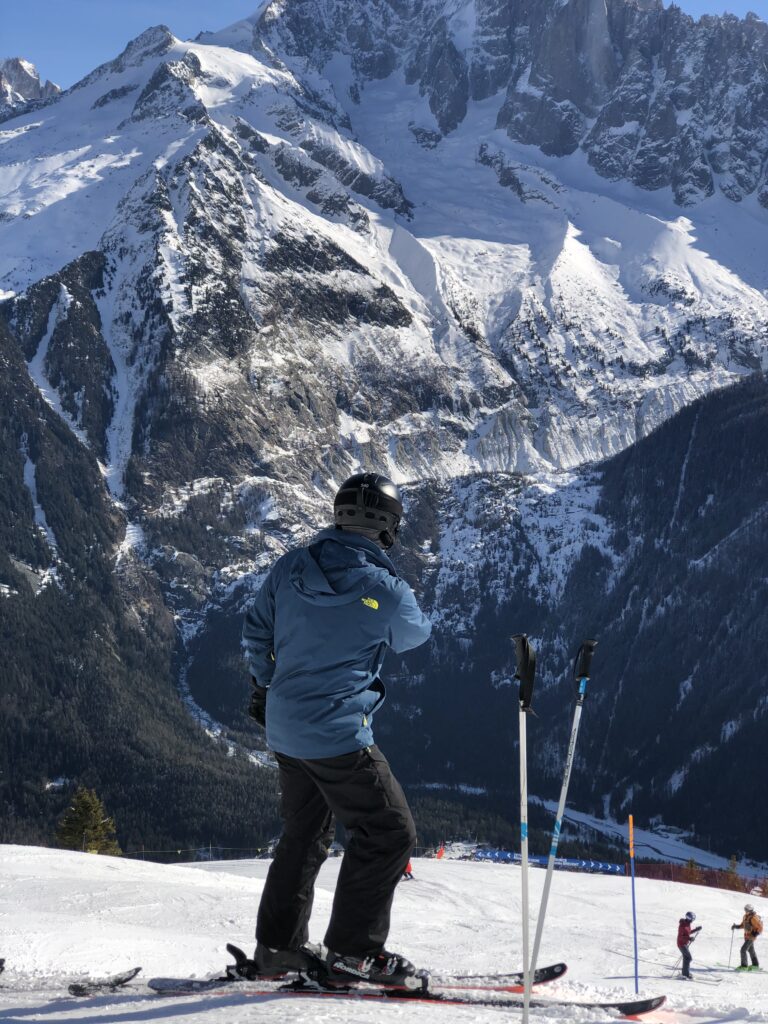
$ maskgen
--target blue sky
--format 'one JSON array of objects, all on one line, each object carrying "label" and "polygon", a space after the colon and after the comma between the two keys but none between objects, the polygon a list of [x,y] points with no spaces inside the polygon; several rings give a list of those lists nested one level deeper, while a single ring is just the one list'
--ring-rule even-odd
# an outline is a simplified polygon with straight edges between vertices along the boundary
[{"label": "blue sky", "polygon": [[[68,87],[99,64],[116,56],[128,42],[146,28],[158,24],[167,24],[173,33],[180,38],[190,38],[202,30],[219,29],[253,13],[261,5],[258,0],[109,0],[0,0],[5,8],[0,19],[0,57],[21,56],[36,64],[42,76]],[[768,0],[678,0],[679,6],[695,16],[729,12],[742,16],[750,9],[768,21]]]}]

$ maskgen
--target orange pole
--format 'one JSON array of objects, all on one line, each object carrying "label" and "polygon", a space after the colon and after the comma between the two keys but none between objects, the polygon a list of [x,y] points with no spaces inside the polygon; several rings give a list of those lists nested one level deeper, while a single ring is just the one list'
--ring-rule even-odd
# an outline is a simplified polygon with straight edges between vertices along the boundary
[{"label": "orange pole", "polygon": [[635,884],[635,861],[634,838],[634,830],[633,815],[629,815],[628,821],[629,831],[629,846],[631,873],[632,899],[633,932],[634,940],[635,985],[635,993],[639,993],[637,926],[636,913]]}]

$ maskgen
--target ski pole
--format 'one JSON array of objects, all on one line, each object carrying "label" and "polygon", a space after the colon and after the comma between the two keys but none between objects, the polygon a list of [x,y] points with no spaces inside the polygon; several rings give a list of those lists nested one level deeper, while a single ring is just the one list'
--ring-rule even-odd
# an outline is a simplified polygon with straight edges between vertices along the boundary
[{"label": "ski pole", "polygon": [[731,941],[730,945],[728,962],[728,966],[730,969],[731,963],[732,954],[734,935],[734,929],[731,929]]},{"label": "ski pole", "polygon": [[546,872],[530,966],[530,974],[534,979],[543,930],[548,900],[566,803],[567,795],[574,759],[575,748],[592,660],[597,641],[591,638],[583,642],[579,648],[574,665],[574,678],[577,683],[577,697],[570,739],[565,764],[563,779]]},{"label": "ski pole", "polygon": [[528,1024],[531,989],[531,975],[529,969],[528,840],[527,740],[526,725],[527,714],[532,711],[531,704],[535,674],[536,656],[525,634],[515,634],[513,638],[515,645],[517,667],[515,675],[519,682],[519,722],[521,857],[523,964],[524,982],[523,1024]]},{"label": "ski pole", "polygon": [[635,985],[635,993],[638,994],[639,990],[638,945],[637,934],[636,904],[635,891],[635,863],[633,815],[630,814],[628,818],[629,838],[629,847],[631,871],[631,884],[632,906],[634,951]]}]

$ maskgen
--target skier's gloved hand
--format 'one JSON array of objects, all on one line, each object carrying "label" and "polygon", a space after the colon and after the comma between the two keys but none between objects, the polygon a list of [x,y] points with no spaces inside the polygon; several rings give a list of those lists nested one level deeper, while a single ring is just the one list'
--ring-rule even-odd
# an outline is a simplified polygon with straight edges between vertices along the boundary
[{"label": "skier's gloved hand", "polygon": [[702,930],[702,926],[697,926],[696,928],[692,929],[692,933],[696,933],[701,931]]},{"label": "skier's gloved hand", "polygon": [[265,728],[266,722],[266,707],[267,689],[259,685],[252,676],[252,693],[248,711],[249,716],[253,719],[263,728]]}]

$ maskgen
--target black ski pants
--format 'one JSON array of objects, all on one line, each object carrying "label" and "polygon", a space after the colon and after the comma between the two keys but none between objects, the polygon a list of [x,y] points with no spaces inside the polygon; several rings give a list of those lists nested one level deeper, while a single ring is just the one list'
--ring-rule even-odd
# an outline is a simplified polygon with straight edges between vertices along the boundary
[{"label": "black ski pants", "polygon": [[752,966],[758,966],[758,960],[755,949],[753,939],[745,939],[745,940],[740,949],[741,966],[747,966],[747,956],[749,955]]},{"label": "black ski pants", "polygon": [[283,830],[270,867],[258,911],[256,941],[274,949],[296,949],[307,941],[316,878],[332,841],[334,815],[347,829],[348,839],[338,878],[329,925],[324,940],[327,947],[340,955],[365,955],[378,953],[384,946],[389,930],[392,899],[416,841],[415,827],[403,790],[393,775],[385,756],[374,746],[333,758],[304,760],[277,753]]}]

